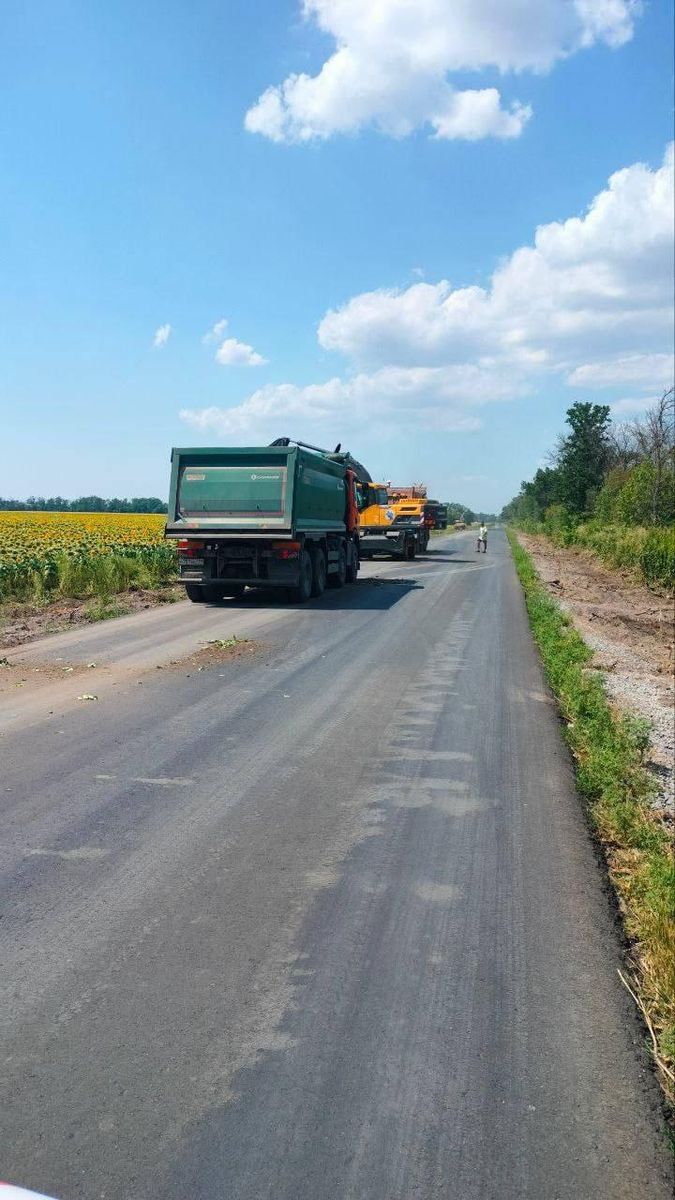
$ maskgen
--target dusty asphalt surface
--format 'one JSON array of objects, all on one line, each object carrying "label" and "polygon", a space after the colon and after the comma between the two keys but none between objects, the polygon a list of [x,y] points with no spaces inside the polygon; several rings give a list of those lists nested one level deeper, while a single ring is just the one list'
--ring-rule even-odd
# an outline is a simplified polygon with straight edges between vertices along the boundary
[{"label": "dusty asphalt surface", "polygon": [[[68,1200],[659,1200],[671,1195],[669,1158],[660,1130],[657,1093],[645,1063],[642,1033],[615,972],[620,960],[611,911],[581,814],[554,709],[545,690],[505,538],[495,534],[486,557],[477,558],[469,536],[437,540],[427,558],[410,564],[367,564],[360,583],[295,610],[252,598],[205,608],[181,605],[46,639],[13,655],[27,665],[50,660],[100,663],[96,704],[76,701],[83,682],[66,678],[30,699],[19,690],[0,706],[1,1054],[0,1176]],[[157,666],[233,630],[265,644],[251,657],[202,671]]]}]

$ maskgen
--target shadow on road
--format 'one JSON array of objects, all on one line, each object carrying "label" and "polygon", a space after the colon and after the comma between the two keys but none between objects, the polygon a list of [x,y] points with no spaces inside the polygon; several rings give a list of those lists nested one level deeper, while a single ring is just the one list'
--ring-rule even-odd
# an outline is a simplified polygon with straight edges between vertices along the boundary
[{"label": "shadow on road", "polygon": [[476,553],[473,558],[460,558],[453,554],[446,555],[436,554],[431,557],[424,556],[419,556],[419,561],[422,562],[428,561],[434,564],[441,563],[447,563],[451,564],[458,563],[469,563],[478,561],[479,555]]},{"label": "shadow on road", "polygon": [[388,579],[375,578],[361,580],[355,585],[347,586],[340,590],[327,589],[320,598],[304,603],[291,602],[284,596],[267,589],[249,589],[243,597],[208,603],[205,607],[219,609],[231,608],[258,610],[272,608],[282,608],[289,611],[305,611],[322,610],[326,611],[347,610],[386,610],[391,608],[412,590],[422,590],[424,585],[414,578],[406,579]]}]

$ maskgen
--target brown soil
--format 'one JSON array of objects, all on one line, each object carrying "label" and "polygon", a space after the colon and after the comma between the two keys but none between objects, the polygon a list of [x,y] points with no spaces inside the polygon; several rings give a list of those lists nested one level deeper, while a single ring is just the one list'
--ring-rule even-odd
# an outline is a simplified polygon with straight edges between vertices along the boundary
[{"label": "brown soil", "polygon": [[12,663],[0,656],[0,697],[5,697],[17,689],[33,691],[59,681],[78,680],[78,688],[81,681],[83,693],[87,690],[81,676],[91,675],[93,668],[85,664],[62,664],[44,663],[30,666]]},{"label": "brown soil", "polygon": [[261,643],[247,639],[217,639],[206,643],[200,648],[188,656],[177,660],[172,660],[164,666],[157,666],[155,670],[187,670],[195,670],[199,671],[231,661],[245,659],[258,652],[263,648]]},{"label": "brown soil", "polygon": [[0,655],[0,704],[17,693],[42,706],[51,705],[50,712],[61,709],[65,700],[68,704],[98,700],[108,693],[110,687],[126,681],[141,684],[156,671],[174,672],[189,676],[194,673],[215,669],[228,663],[250,659],[264,650],[264,643],[243,638],[217,640],[200,644],[188,655],[154,666],[146,666],[141,669],[120,668],[113,664],[90,662],[42,662],[26,664]]},{"label": "brown soil", "polygon": [[673,598],[668,592],[638,583],[631,574],[604,566],[592,552],[570,548],[557,548],[545,537],[519,533],[519,539],[532,557],[539,575],[550,591],[571,610],[576,625],[582,633],[599,634],[621,645],[645,660],[655,673],[669,677],[673,671],[675,606]]},{"label": "brown soil", "polygon": [[[7,603],[0,606],[0,650],[18,646],[35,640],[40,637],[98,621],[102,617],[91,614],[98,602],[93,598],[81,599],[61,599],[42,605],[27,603]],[[155,589],[141,589],[122,593],[112,597],[109,607],[115,610],[115,615],[131,613],[182,600],[185,594],[183,586],[178,585],[169,585]]]},{"label": "brown soil", "polygon": [[530,554],[540,578],[567,613],[594,654],[588,668],[604,673],[606,690],[616,710],[628,712],[650,723],[650,745],[647,764],[653,774],[657,790],[652,805],[670,822],[675,816],[675,682],[673,677],[675,620],[675,598],[667,592],[640,584],[631,574],[606,567],[589,551],[555,547],[546,537],[520,534],[519,539]]}]

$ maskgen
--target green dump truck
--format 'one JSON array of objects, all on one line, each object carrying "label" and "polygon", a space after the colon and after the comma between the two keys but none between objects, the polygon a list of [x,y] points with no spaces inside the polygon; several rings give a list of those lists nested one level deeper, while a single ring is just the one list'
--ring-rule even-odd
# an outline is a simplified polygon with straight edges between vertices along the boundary
[{"label": "green dump truck", "polygon": [[359,567],[356,481],[369,475],[349,454],[326,451],[284,438],[267,447],[225,448],[173,448],[166,537],[177,540],[179,572],[190,600],[203,603],[241,595],[249,587],[283,589],[289,597],[300,602],[321,594],[327,585],[337,587],[356,580]]}]

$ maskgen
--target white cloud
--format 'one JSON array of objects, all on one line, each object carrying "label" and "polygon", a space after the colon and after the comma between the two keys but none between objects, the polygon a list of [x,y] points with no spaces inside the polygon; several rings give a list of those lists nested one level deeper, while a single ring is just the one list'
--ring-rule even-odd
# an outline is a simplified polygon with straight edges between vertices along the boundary
[{"label": "white cloud", "polygon": [[168,323],[166,323],[157,328],[153,337],[153,347],[159,349],[164,347],[167,343],[172,332],[172,326]]},{"label": "white cloud", "polygon": [[226,318],[222,318],[216,321],[211,330],[202,337],[203,344],[211,344],[220,340],[222,337],[228,325],[228,322]]},{"label": "white cloud", "polygon": [[654,354],[636,354],[612,360],[580,365],[569,375],[567,381],[571,386],[582,387],[613,387],[619,385],[630,385],[650,387],[654,394],[672,386],[674,370],[674,358],[672,354],[662,353]]},{"label": "white cloud", "polygon": [[610,405],[612,416],[619,419],[628,416],[641,414],[654,405],[656,397],[653,393],[648,396],[632,397],[624,397]]},{"label": "white cloud", "polygon": [[377,372],[360,374],[348,379],[333,378],[324,383],[301,387],[291,384],[268,385],[256,391],[241,404],[231,409],[211,408],[199,410],[182,409],[180,417],[192,426],[237,439],[255,429],[257,437],[279,436],[288,420],[296,420],[319,430],[334,431],[337,441],[344,430],[383,420],[383,436],[390,422],[390,433],[407,429],[414,431],[470,431],[480,428],[481,420],[466,408],[469,404],[481,405],[493,400],[510,398],[513,394],[513,382],[504,383],[496,373],[472,364],[463,364],[452,368],[383,368]]},{"label": "white cloud", "polygon": [[220,342],[215,354],[215,358],[218,363],[225,366],[241,366],[254,367],[266,364],[267,360],[251,346],[232,337],[222,340],[229,323],[226,318],[220,318],[202,338],[202,344],[209,345]]},{"label": "white cloud", "polygon": [[340,351],[360,366],[377,367],[384,362],[404,365],[413,363],[440,364],[498,356],[516,369],[556,368],[569,373],[596,360],[659,353],[668,342],[672,319],[672,219],[673,149],[671,144],[658,170],[639,163],[614,173],[583,216],[538,227],[533,245],[520,247],[493,273],[489,288],[474,286],[453,289],[448,281],[416,283],[405,289],[381,289],[354,297],[340,309],[328,312],[319,325],[319,342],[326,349]]},{"label": "white cloud", "polygon": [[340,438],[345,427],[361,428],[379,419],[385,432],[467,430],[481,424],[476,409],[557,383],[593,388],[618,386],[657,394],[669,364],[672,335],[672,230],[673,146],[657,169],[638,163],[616,172],[582,216],[538,227],[531,245],[518,248],[495,271],[488,287],[471,286],[455,289],[447,282],[417,282],[404,289],[382,289],[358,295],[322,318],[317,334],[322,348],[345,354],[352,374],[303,388],[287,383],[261,388],[233,409],[186,410],[180,415],[191,424],[236,438],[247,432],[278,434],[287,418]]},{"label": "white cloud", "polygon": [[597,41],[603,41],[612,47],[621,46],[631,39],[633,32],[633,18],[641,12],[642,4],[637,0],[574,0],[574,6],[581,22],[581,46],[586,47]]},{"label": "white cloud", "polygon": [[249,345],[234,338],[228,338],[223,341],[216,352],[216,361],[222,365],[231,366],[246,366],[251,367],[263,365],[268,361]]},{"label": "white cloud", "polygon": [[451,139],[478,140],[492,136],[505,139],[518,137],[532,114],[531,106],[515,102],[508,111],[502,108],[500,93],[496,88],[456,91],[449,89],[444,103],[430,119],[434,129],[434,136],[439,139]]},{"label": "white cloud", "polygon": [[438,138],[518,137],[531,114],[530,106],[515,101],[505,108],[496,88],[455,90],[449,77],[453,73],[497,68],[501,73],[549,70],[556,61],[601,41],[614,48],[631,39],[634,19],[641,7],[639,0],[378,0],[378,4],[356,0],[302,0],[303,16],[334,40],[335,48],[316,75],[292,74],[282,84],[269,87],[245,116],[246,128],[276,141],[305,141],[353,131],[371,125],[392,136],[406,136],[415,128],[428,127]]}]

